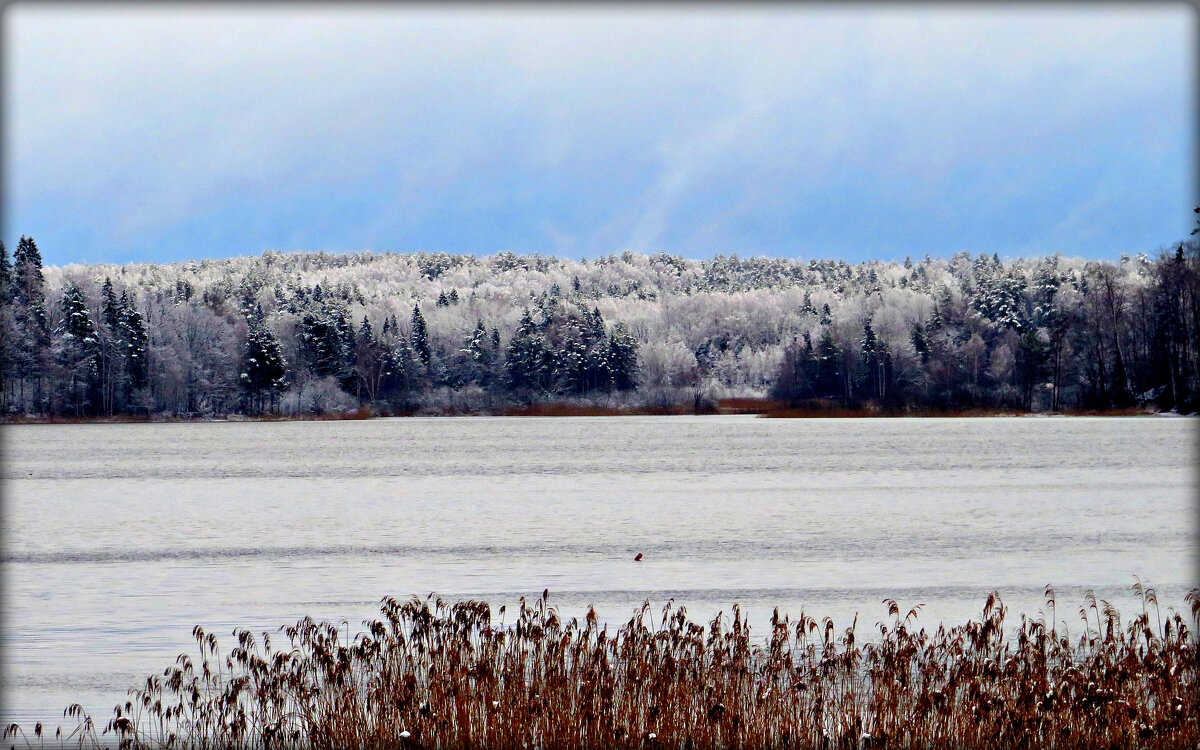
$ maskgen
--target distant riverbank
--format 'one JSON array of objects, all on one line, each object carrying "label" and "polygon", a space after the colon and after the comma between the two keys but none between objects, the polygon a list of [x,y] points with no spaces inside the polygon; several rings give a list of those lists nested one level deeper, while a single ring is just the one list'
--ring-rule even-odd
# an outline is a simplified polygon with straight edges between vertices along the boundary
[{"label": "distant riverbank", "polygon": [[476,409],[423,409],[401,410],[362,408],[351,411],[318,413],[205,416],[171,415],[137,416],[126,415],[80,417],[60,416],[11,416],[0,419],[0,424],[113,424],[136,423],[325,421],[346,421],[393,417],[423,417],[500,416],[535,417],[679,416],[694,415],[755,415],[768,418],[980,418],[1039,416],[1135,417],[1146,416],[1189,416],[1142,407],[1093,410],[1074,409],[1055,412],[973,408],[951,409],[918,408],[908,409],[885,409],[875,406],[847,407],[834,404],[791,406],[779,401],[755,398],[730,398],[697,406],[683,403],[664,406],[608,406],[567,402],[555,402]]}]

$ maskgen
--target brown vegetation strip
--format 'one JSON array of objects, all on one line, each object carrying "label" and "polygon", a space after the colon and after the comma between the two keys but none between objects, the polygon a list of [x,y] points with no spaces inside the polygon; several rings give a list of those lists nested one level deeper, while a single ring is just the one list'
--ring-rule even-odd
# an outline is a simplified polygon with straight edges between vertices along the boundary
[{"label": "brown vegetation strip", "polygon": [[[251,417],[239,416],[235,421],[256,422],[320,421],[362,420],[380,417],[405,416],[525,416],[540,417],[659,416],[706,414],[754,414],[769,418],[850,418],[915,417],[930,418],[1011,417],[1035,414],[1066,416],[1147,416],[1156,412],[1141,407],[1095,410],[1070,409],[1051,413],[988,409],[901,409],[887,410],[865,406],[845,407],[832,403],[815,406],[790,407],[781,401],[751,398],[719,399],[715,407],[707,404],[698,410],[691,402],[661,406],[615,407],[567,402],[537,403],[523,406],[511,405],[483,411],[443,409],[437,412],[388,410],[376,411],[368,407],[361,407],[352,411],[294,415],[266,414]],[[152,417],[128,415],[105,417],[27,416],[10,415],[0,418],[0,424],[105,424],[179,422],[218,422],[226,420],[211,417],[195,418],[156,415]]]},{"label": "brown vegetation strip", "polygon": [[[1125,625],[1113,607],[1087,594],[1074,640],[1055,616],[1053,592],[1047,588],[1048,621],[1023,617],[1006,633],[1006,608],[993,593],[979,620],[931,633],[917,627],[915,614],[888,600],[888,615],[863,642],[854,626],[839,632],[830,619],[773,617],[764,636],[754,638],[738,609],[705,625],[690,622],[682,606],[651,613],[648,603],[615,633],[598,624],[594,610],[582,621],[564,621],[544,597],[521,605],[512,622],[494,621],[487,603],[383,599],[382,616],[358,635],[308,618],[283,630],[287,645],[275,649],[269,635],[236,630],[237,646],[223,655],[214,635],[195,628],[199,662],[184,654],[160,676],[149,677],[101,731],[78,705],[64,712],[80,724],[53,737],[62,746],[253,748],[599,748],[947,747],[970,748],[1196,748],[1200,733],[1196,624],[1200,624],[1200,589],[1189,593],[1191,623],[1170,609],[1163,618],[1154,591],[1138,586],[1143,610]],[[18,746],[48,739],[14,725],[5,732]]]}]

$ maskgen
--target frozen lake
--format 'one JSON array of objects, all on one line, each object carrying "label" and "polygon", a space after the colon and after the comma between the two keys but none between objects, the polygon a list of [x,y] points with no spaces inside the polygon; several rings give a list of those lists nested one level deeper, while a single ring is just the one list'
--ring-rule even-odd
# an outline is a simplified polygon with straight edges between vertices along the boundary
[{"label": "frozen lake", "polygon": [[1197,584],[1197,420],[1178,418],[835,419],[772,420],[749,417],[632,417],[628,418],[445,418],[331,422],[3,426],[3,721],[58,723],[66,704],[79,701],[104,725],[126,690],[193,649],[191,628],[200,623],[231,648],[233,626],[273,630],[307,615],[358,625],[375,614],[383,594],[486,598],[496,606],[551,589],[551,603],[570,617],[594,603],[602,618],[618,625],[646,598],[659,605],[672,596],[698,619],[740,603],[762,633],[772,610],[833,616],[841,629],[857,611],[864,638],[885,614],[882,598],[923,605],[925,626],[977,616],[989,591],[999,589],[1015,620],[1021,610],[1036,616],[1047,582],[1058,589],[1058,614],[1075,633],[1084,588],[1133,614],[1133,575],[1156,586],[1164,611]]}]

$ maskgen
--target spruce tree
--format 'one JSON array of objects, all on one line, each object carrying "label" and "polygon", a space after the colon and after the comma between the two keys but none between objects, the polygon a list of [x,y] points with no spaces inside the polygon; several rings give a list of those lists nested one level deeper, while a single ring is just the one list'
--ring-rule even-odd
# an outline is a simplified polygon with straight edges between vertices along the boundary
[{"label": "spruce tree", "polygon": [[411,332],[410,341],[413,352],[425,366],[429,365],[431,358],[431,352],[428,341],[428,333],[425,321],[421,313],[418,305],[414,305],[411,321]]},{"label": "spruce tree", "polygon": [[393,344],[387,347],[384,355],[385,359],[380,382],[380,397],[395,406],[405,406],[412,387],[413,368],[412,353],[407,341],[401,337]]},{"label": "spruce tree", "polygon": [[515,391],[531,390],[540,387],[542,380],[542,369],[544,356],[545,342],[532,318],[530,311],[526,308],[506,351],[505,368],[509,387]]},{"label": "spruce tree", "polygon": [[60,369],[60,377],[67,394],[67,405],[78,415],[95,406],[93,398],[98,384],[99,374],[100,342],[83,294],[79,287],[73,284],[66,284],[61,302],[62,321],[55,331],[58,335],[54,350],[55,362]]},{"label": "spruce tree", "polygon": [[21,236],[14,257],[13,282],[13,368],[20,387],[20,397],[24,402],[26,385],[29,384],[35,407],[44,409],[43,387],[49,357],[50,337],[48,318],[45,308],[44,278],[40,253],[33,238]]},{"label": "spruce tree", "polygon": [[13,271],[5,245],[0,240],[0,413],[5,413],[9,410],[10,388],[14,375],[13,363],[14,347],[14,322],[12,313]]},{"label": "spruce tree", "polygon": [[597,307],[589,313],[585,311],[584,342],[586,348],[584,366],[584,390],[607,390],[613,387],[613,373],[611,365],[609,344],[602,316]]},{"label": "spruce tree", "polygon": [[489,340],[486,328],[481,320],[477,320],[477,325],[467,339],[464,350],[473,362],[481,366],[489,366],[492,361],[492,352],[489,346]]},{"label": "spruce tree", "polygon": [[474,382],[486,387],[490,382],[491,369],[493,362],[493,351],[489,344],[489,336],[486,328],[481,320],[477,320],[477,324],[472,333],[467,336],[462,352],[466,362],[466,382]]},{"label": "spruce tree", "polygon": [[5,244],[0,240],[0,306],[9,305],[12,301],[14,274],[13,267],[8,254]]},{"label": "spruce tree", "polygon": [[921,360],[922,364],[928,363],[930,353],[927,335],[924,327],[919,321],[914,324],[910,335],[910,339],[914,348]]},{"label": "spruce tree", "polygon": [[345,312],[340,306],[332,305],[311,310],[302,315],[300,330],[300,352],[303,365],[318,377],[335,377],[344,389],[353,391],[355,377],[353,371],[356,346],[354,334]]},{"label": "spruce tree", "polygon": [[830,331],[827,327],[822,332],[821,338],[817,346],[817,381],[816,395],[821,398],[836,398],[844,395],[841,368],[841,353],[834,341]]},{"label": "spruce tree", "polygon": [[617,322],[613,327],[609,340],[610,355],[609,360],[612,372],[614,386],[619,390],[633,390],[636,386],[635,379],[638,371],[637,356],[638,344],[623,322]]},{"label": "spruce tree", "polygon": [[149,383],[149,342],[147,326],[143,317],[139,312],[126,292],[122,292],[119,304],[121,311],[121,325],[123,330],[124,352],[126,367],[126,403],[130,402],[134,393],[147,387]]},{"label": "spruce tree", "polygon": [[280,392],[286,386],[287,364],[278,341],[275,336],[267,326],[260,323],[255,325],[249,330],[240,376],[240,383],[247,398],[247,408],[252,413],[261,413],[268,407],[273,408]]},{"label": "spruce tree", "polygon": [[118,387],[123,378],[125,366],[124,335],[124,328],[122,324],[122,312],[111,279],[106,276],[101,291],[101,315],[102,329],[100,333],[101,345],[100,371],[101,408],[107,414],[111,414],[114,410]]},{"label": "spruce tree", "polygon": [[[356,395],[361,401],[364,395],[372,400],[378,397],[386,364],[386,348],[375,336],[369,320],[365,315],[355,339],[354,368],[357,380]],[[387,324],[385,319],[385,329]]]}]

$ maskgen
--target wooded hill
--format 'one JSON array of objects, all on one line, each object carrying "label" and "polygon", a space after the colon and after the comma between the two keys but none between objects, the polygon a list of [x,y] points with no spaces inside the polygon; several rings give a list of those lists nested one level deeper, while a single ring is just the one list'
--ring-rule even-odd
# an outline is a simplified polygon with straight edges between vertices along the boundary
[{"label": "wooded hill", "polygon": [[12,258],[0,250],[0,409],[7,415],[45,416],[291,414],[370,409],[373,413],[479,412],[511,405],[568,401],[612,406],[663,407],[684,403],[700,408],[723,397],[772,396],[797,404],[831,404],[841,408],[1063,410],[1142,406],[1192,412],[1200,402],[1200,246],[1191,241],[1152,257],[1142,253],[1113,263],[1053,257],[1002,262],[994,255],[863,263],[716,256],[707,260],[627,253],[579,262],[545,256],[298,252],[184,263],[44,267],[34,239],[22,237]]}]

